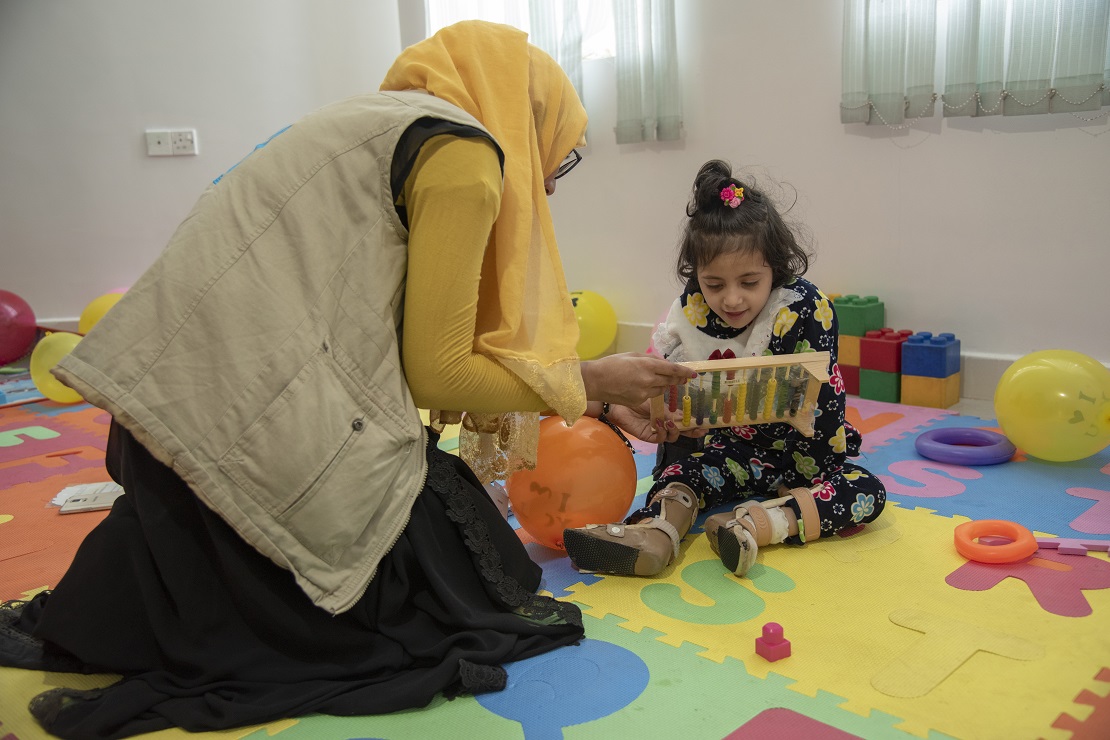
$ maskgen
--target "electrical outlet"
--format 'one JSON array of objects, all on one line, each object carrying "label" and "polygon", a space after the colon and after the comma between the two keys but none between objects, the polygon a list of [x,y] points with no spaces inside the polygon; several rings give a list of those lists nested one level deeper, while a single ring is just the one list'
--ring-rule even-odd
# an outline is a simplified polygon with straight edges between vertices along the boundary
[{"label": "electrical outlet", "polygon": [[147,130],[145,133],[147,152],[148,156],[173,156],[173,151],[170,140],[170,132],[167,130]]},{"label": "electrical outlet", "polygon": [[176,156],[181,155],[197,155],[198,151],[196,129],[185,129],[183,130],[175,130],[170,132],[170,142],[172,154]]}]

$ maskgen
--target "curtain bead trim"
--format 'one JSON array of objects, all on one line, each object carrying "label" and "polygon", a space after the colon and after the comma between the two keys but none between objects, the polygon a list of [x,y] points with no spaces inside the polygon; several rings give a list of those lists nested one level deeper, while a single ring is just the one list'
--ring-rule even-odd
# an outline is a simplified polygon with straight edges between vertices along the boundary
[{"label": "curtain bead trim", "polygon": [[[919,120],[927,115],[929,109],[939,99],[946,110],[960,110],[974,101],[977,107],[988,115],[996,113],[1007,98],[1026,108],[1035,107],[1047,99],[1058,97],[1069,105],[1078,106],[1086,103],[1107,89],[1105,84],[1100,84],[1089,96],[1079,101],[1070,100],[1055,88],[1049,88],[1040,98],[1030,103],[1024,102],[1004,88],[1000,93],[995,106],[989,109],[984,106],[980,92],[975,92],[959,105],[949,104],[944,97],[936,93],[931,94],[929,101],[918,115],[907,119],[903,124],[892,124],[885,120],[870,100],[856,106],[839,106],[844,110],[857,110],[868,107],[883,125],[894,130],[900,130],[911,127]],[[1110,110],[1095,116],[1086,117],[1071,113],[1077,118],[1087,121],[1094,121],[1110,115]],[[910,103],[906,100],[906,107]]]}]

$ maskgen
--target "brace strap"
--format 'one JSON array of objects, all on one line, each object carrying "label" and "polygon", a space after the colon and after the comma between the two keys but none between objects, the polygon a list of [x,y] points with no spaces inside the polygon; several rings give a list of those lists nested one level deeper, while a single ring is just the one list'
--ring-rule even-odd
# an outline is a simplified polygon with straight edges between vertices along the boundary
[{"label": "brace strap", "polygon": [[655,528],[667,534],[672,543],[674,557],[677,558],[679,554],[681,537],[676,527],[668,521],[663,516],[659,516],[640,523]]}]

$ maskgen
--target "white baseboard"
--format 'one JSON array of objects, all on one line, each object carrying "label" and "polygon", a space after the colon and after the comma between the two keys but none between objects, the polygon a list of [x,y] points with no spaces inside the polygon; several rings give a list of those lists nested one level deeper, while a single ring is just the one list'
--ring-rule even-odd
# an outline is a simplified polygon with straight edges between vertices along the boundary
[{"label": "white baseboard", "polygon": [[[961,357],[961,398],[988,401],[993,400],[995,389],[1003,373],[1019,357],[1014,357],[976,353],[964,353]],[[619,323],[616,341],[611,349],[615,352],[644,352],[649,347],[654,324]]]},{"label": "white baseboard", "polygon": [[619,322],[617,334],[614,346],[610,348],[613,353],[636,352],[646,352],[651,342],[651,337],[656,325],[650,324],[627,323]]},{"label": "white baseboard", "polygon": [[963,353],[961,357],[961,398],[989,401],[993,401],[995,390],[1004,372],[1019,358],[1005,356],[974,353]]},{"label": "white baseboard", "polygon": [[36,320],[39,326],[60,331],[77,332],[79,325],[79,318],[74,317],[70,318],[44,318]]}]

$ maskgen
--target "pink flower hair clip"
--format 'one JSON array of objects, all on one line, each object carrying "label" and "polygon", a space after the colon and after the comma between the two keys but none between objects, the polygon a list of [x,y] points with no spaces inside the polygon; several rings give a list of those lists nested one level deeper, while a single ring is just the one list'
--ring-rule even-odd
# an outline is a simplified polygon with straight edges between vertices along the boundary
[{"label": "pink flower hair clip", "polygon": [[744,188],[730,184],[720,191],[720,197],[724,204],[732,208],[736,208],[745,200],[744,193]]}]

